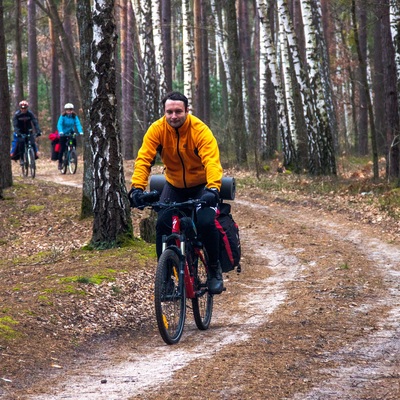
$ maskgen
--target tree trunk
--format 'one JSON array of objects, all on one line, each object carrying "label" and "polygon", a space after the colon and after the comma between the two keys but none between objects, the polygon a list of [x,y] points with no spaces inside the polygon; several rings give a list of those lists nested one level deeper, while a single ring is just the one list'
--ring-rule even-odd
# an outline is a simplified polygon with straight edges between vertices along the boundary
[{"label": "tree trunk", "polygon": [[373,113],[372,102],[370,97],[369,84],[368,84],[366,63],[363,55],[363,51],[359,39],[356,17],[356,11],[355,0],[352,0],[352,13],[354,29],[354,38],[357,50],[358,57],[361,76],[361,86],[363,89],[367,107],[368,108],[370,121],[371,133],[372,148],[373,154],[373,167],[374,179],[378,179],[379,175],[378,160],[378,156],[376,144],[376,138]]},{"label": "tree trunk", "polygon": [[190,104],[192,104],[193,97],[192,88],[192,80],[193,56],[194,48],[192,31],[191,27],[193,26],[190,20],[190,0],[182,0],[182,14],[183,32],[182,36],[183,55],[183,81],[184,93],[188,99]]},{"label": "tree trunk", "polygon": [[8,79],[7,56],[5,40],[4,19],[4,13],[3,0],[0,0],[0,200],[2,197],[3,188],[11,187],[13,183],[12,177],[10,153],[10,134],[11,130],[10,121],[10,96]]},{"label": "tree trunk", "polygon": [[153,37],[153,32],[151,0],[145,0],[142,5],[144,24],[142,28],[144,49],[144,81],[145,99],[146,103],[145,107],[146,111],[146,128],[160,116],[159,101],[160,101],[159,94],[159,83],[157,74],[157,70],[155,54],[155,49]]},{"label": "tree trunk", "polygon": [[232,91],[229,96],[230,102],[230,110],[229,127],[231,135],[234,139],[236,161],[240,164],[247,162],[247,145],[248,139],[246,134],[244,114],[244,110],[242,88],[242,59],[240,53],[237,22],[237,17],[235,4],[235,0],[227,0],[225,4],[227,17],[227,33],[230,75],[232,80]]},{"label": "tree trunk", "polygon": [[325,175],[336,174],[336,166],[333,136],[336,132],[334,129],[336,119],[334,115],[331,87],[327,73],[327,54],[321,26],[320,4],[318,0],[302,0],[301,3],[304,26],[305,30],[307,63],[308,64],[310,87],[312,95],[316,100],[314,111],[317,122],[318,135],[314,144],[317,151],[317,156],[313,160],[313,164],[310,172],[317,175],[321,174]]},{"label": "tree trunk", "polygon": [[51,104],[51,132],[55,132],[57,128],[57,124],[61,107],[60,104],[60,81],[59,64],[59,60],[57,46],[57,41],[53,23],[51,19],[49,19],[49,29],[51,45],[51,51],[50,49],[51,57]]},{"label": "tree trunk", "polygon": [[385,124],[384,119],[385,110],[384,87],[383,73],[382,50],[381,45],[382,41],[381,34],[381,9],[380,5],[375,5],[375,12],[376,18],[374,22],[374,31],[373,38],[374,36],[373,54],[369,55],[372,59],[371,62],[373,66],[372,80],[373,96],[373,100],[375,123],[376,136],[377,144],[378,154],[382,155],[386,155],[386,141],[384,128]]},{"label": "tree trunk", "polygon": [[257,175],[258,177],[260,172],[260,167],[258,163],[259,155],[258,156],[259,143],[258,136],[259,130],[260,112],[259,101],[253,101],[259,97],[256,88],[256,62],[252,48],[252,37],[245,32],[250,32],[250,15],[249,8],[251,4],[246,0],[240,0],[238,3],[239,9],[238,13],[239,17],[239,36],[241,53],[243,57],[243,64],[244,82],[245,94],[244,92],[247,124],[250,138],[250,142],[252,145],[251,151],[254,155]]},{"label": "tree trunk", "polygon": [[16,107],[20,101],[24,99],[23,71],[22,68],[22,56],[21,33],[21,0],[16,0],[16,18],[15,22],[16,22],[15,26],[16,30],[15,37],[15,48],[16,46],[14,67],[15,71],[15,97],[14,101]]},{"label": "tree trunk", "polygon": [[89,139],[91,134],[90,113],[92,102],[92,88],[91,83],[93,79],[93,71],[91,66],[92,60],[93,21],[92,23],[90,0],[80,0],[77,5],[77,18],[79,30],[80,54],[80,73],[82,85],[81,91],[82,93],[82,106],[83,110],[82,121],[84,131],[83,142],[83,157],[84,161],[82,201],[81,210],[81,218],[91,217],[93,214],[93,202],[94,182],[93,155]]},{"label": "tree trunk", "polygon": [[[293,164],[296,157],[295,150],[291,136],[285,108],[285,100],[283,92],[283,86],[279,69],[272,31],[272,20],[265,1],[263,0],[257,0],[257,8],[258,8],[261,27],[261,40],[265,47],[265,52],[266,56],[265,61],[268,65],[271,73],[271,79],[274,90],[275,100],[277,112],[277,130],[281,139],[283,156],[283,164],[286,166]],[[268,76],[264,79],[268,82]]]},{"label": "tree trunk", "polygon": [[30,109],[38,116],[39,115],[38,102],[38,73],[37,50],[37,45],[36,22],[36,9],[35,0],[28,0],[28,67],[28,74],[29,96]]},{"label": "tree trunk", "polygon": [[172,52],[171,29],[171,25],[172,21],[171,14],[171,0],[163,0],[161,3],[161,7],[162,35],[162,39],[164,52],[165,72],[166,89],[168,92],[172,90]]},{"label": "tree trunk", "polygon": [[[366,64],[367,56],[367,18],[366,14],[368,5],[365,0],[360,0],[360,2],[357,15],[359,16],[358,29],[358,40],[360,56],[358,57],[362,57],[363,63],[358,66],[361,79],[359,81],[359,93],[360,99],[358,116],[359,114],[359,144],[358,153],[361,155],[368,155],[368,108],[369,106],[367,96],[367,88],[363,87],[365,86],[364,77],[367,77],[367,62]],[[366,69],[361,72],[361,68]]]},{"label": "tree trunk", "polygon": [[126,240],[133,237],[131,216],[126,189],[121,149],[121,142],[118,122],[116,118],[118,105],[116,95],[115,49],[117,38],[114,20],[114,0],[95,1],[93,8],[93,30],[94,34],[92,47],[93,75],[92,89],[93,99],[90,117],[92,130],[90,138],[93,155],[94,177],[93,206],[94,210],[93,232],[91,243],[95,248],[108,248],[122,245]]},{"label": "tree trunk", "polygon": [[382,47],[384,71],[385,93],[386,140],[387,150],[387,175],[388,179],[399,178],[399,109],[397,89],[397,81],[395,61],[395,53],[390,29],[389,12],[389,0],[383,0],[381,5],[382,9],[381,31],[382,35]]}]

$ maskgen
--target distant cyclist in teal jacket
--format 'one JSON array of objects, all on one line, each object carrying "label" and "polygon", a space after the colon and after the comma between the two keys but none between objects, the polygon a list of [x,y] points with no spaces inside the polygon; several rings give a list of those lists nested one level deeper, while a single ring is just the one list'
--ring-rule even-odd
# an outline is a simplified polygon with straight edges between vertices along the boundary
[{"label": "distant cyclist in teal jacket", "polygon": [[[71,102],[64,105],[64,112],[60,116],[58,120],[57,127],[60,137],[60,149],[58,159],[58,169],[61,170],[63,162],[63,155],[65,151],[67,143],[68,138],[72,133],[76,132],[83,136],[83,129],[80,121],[78,115],[74,111],[74,106]],[[76,147],[76,141],[75,144]]]}]

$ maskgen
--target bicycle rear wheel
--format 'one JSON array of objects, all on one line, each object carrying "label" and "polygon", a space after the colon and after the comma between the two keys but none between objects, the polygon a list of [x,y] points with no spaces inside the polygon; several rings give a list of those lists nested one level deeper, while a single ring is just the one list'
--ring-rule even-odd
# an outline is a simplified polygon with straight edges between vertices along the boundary
[{"label": "bicycle rear wheel", "polygon": [[155,311],[158,328],[161,336],[166,344],[174,344],[178,343],[182,335],[186,314],[186,299],[184,282],[179,282],[179,279],[183,280],[183,275],[180,279],[179,268],[180,261],[177,254],[171,249],[166,249],[159,258],[155,278],[155,287],[154,291],[155,297]]},{"label": "bicycle rear wheel", "polygon": [[208,262],[207,254],[205,250],[200,250],[200,256],[196,256],[196,261],[193,267],[194,275],[194,282],[196,297],[192,299],[192,304],[194,319],[197,327],[201,330],[208,330],[211,320],[213,308],[213,295],[208,292],[207,287],[207,270],[206,265]]},{"label": "bicycle rear wheel", "polygon": [[77,154],[75,150],[76,149],[72,149],[69,154],[68,166],[70,174],[74,174],[76,173],[78,160],[77,159]]},{"label": "bicycle rear wheel", "polygon": [[30,172],[32,179],[35,178],[36,170],[35,154],[33,149],[31,147],[28,152],[28,164]]}]

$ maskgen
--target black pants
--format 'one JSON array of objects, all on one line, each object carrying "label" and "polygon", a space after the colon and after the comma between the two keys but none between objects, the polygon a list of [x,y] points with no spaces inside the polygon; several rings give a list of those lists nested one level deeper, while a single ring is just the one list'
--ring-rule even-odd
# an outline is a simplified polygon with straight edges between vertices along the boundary
[{"label": "black pants", "polygon": [[[196,215],[195,222],[198,234],[200,239],[204,245],[209,257],[209,261],[211,265],[216,264],[219,258],[219,233],[216,227],[215,222],[216,211],[215,209],[207,207],[197,210]],[[167,182],[163,189],[160,200],[163,201],[169,200],[170,201],[182,202],[191,198],[196,199],[200,198],[204,191],[205,185],[200,185],[192,188],[184,189],[179,189],[174,187]],[[170,234],[172,230],[172,212],[163,210],[158,213],[156,229],[156,249],[158,258],[160,257],[162,250],[162,236]],[[191,216],[190,211],[188,210],[185,215]]]},{"label": "black pants", "polygon": [[[63,156],[65,151],[67,147],[67,143],[68,143],[70,137],[68,136],[63,136],[65,135],[61,136],[60,137],[59,141],[60,145],[60,150],[58,156],[58,160],[60,164],[63,160]],[[73,142],[73,143],[76,148],[76,140],[74,137]]]}]

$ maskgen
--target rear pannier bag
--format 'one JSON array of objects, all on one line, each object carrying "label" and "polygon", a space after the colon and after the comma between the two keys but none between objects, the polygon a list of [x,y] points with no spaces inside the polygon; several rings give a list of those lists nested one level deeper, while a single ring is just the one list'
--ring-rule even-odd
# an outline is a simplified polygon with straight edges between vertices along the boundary
[{"label": "rear pannier bag", "polygon": [[237,267],[237,272],[240,272],[240,267],[241,249],[240,244],[239,229],[231,214],[231,205],[226,203],[220,203],[219,213],[216,219],[216,225],[220,233],[220,259],[221,267],[223,272],[228,272]]}]

